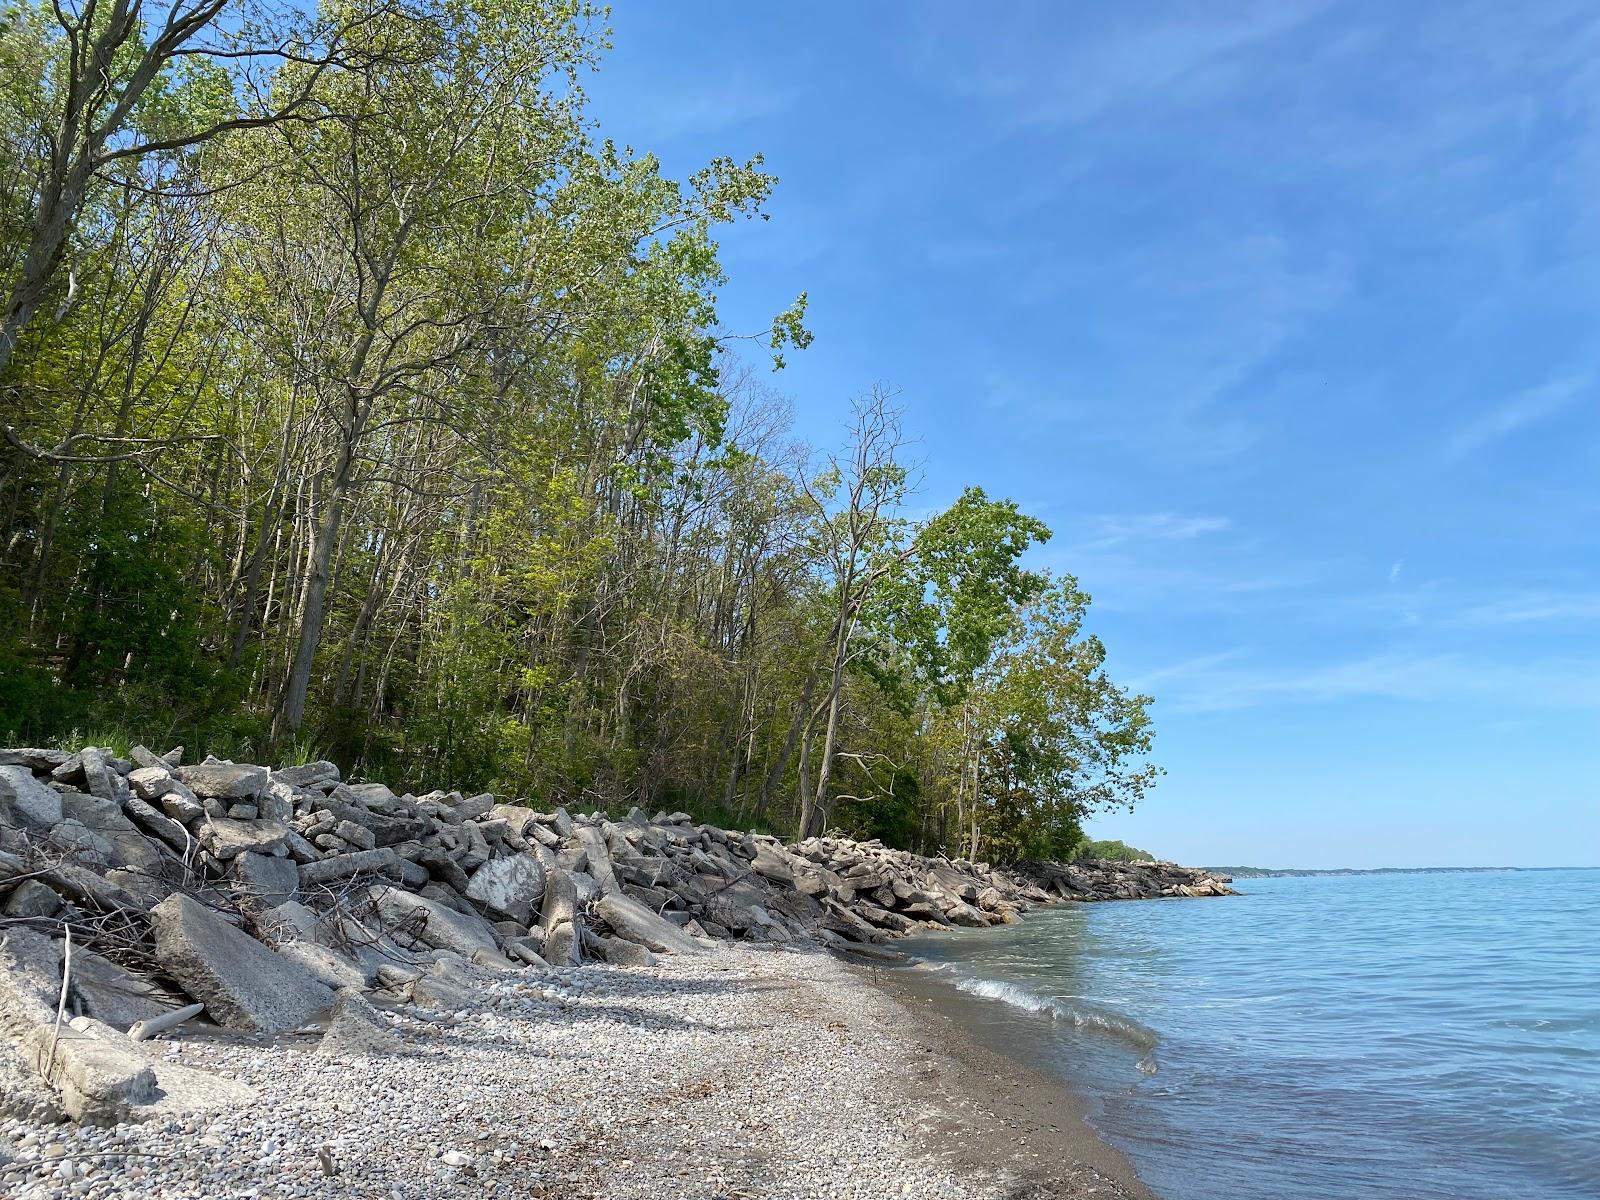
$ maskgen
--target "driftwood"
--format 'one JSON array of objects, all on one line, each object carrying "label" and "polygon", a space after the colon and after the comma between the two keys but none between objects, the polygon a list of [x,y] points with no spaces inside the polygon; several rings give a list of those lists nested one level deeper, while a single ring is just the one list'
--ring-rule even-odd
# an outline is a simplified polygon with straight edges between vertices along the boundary
[{"label": "driftwood", "polygon": [[205,1006],[201,1003],[194,1003],[149,1019],[138,1021],[131,1026],[128,1032],[129,1039],[136,1042],[148,1040],[164,1032],[180,1025],[204,1011]]}]

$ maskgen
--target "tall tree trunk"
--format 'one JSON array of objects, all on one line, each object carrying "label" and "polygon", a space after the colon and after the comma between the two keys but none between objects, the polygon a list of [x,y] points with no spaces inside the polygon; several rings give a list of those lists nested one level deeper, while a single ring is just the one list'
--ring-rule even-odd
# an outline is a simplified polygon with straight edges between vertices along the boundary
[{"label": "tall tree trunk", "polygon": [[[801,738],[804,729],[810,719],[812,700],[819,677],[818,671],[814,667],[807,675],[791,724],[780,752],[765,777],[753,815],[758,820],[763,818],[768,810],[774,795],[785,777],[789,763]],[[807,771],[801,770],[802,779]]]},{"label": "tall tree trunk", "polygon": [[329,489],[328,500],[314,537],[299,636],[282,707],[282,724],[291,733],[298,732],[304,718],[308,688],[316,652],[322,636],[326,597],[333,555],[338,541],[349,484],[347,466],[342,465]]}]

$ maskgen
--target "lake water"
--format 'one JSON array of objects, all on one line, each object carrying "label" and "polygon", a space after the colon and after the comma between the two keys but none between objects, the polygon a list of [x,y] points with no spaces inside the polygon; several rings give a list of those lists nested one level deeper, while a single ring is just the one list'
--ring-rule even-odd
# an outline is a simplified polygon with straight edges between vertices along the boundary
[{"label": "lake water", "polygon": [[1125,1152],[1162,1200],[1595,1200],[1600,1197],[1600,872],[1558,871],[1241,880],[1239,898],[1103,903],[1046,910],[1010,927],[924,936],[901,944],[952,989],[950,1011],[991,1043],[1067,1080],[1090,1099],[1092,1123]]}]

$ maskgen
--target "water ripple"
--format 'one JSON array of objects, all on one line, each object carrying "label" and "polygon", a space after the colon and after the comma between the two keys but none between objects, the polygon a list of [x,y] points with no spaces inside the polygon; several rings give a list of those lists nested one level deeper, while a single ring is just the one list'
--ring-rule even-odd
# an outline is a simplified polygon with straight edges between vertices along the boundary
[{"label": "water ripple", "polygon": [[[1031,1061],[1041,1061],[1098,1096],[1101,1123],[1167,1200],[1227,1195],[1245,1200],[1596,1200],[1600,1192],[1600,875],[1588,872],[1510,872],[1490,875],[1418,875],[1245,881],[1240,899],[1075,906],[1038,914],[1018,926],[921,938],[910,948],[964,992],[996,1002],[976,1007]],[[1139,1070],[1160,1042],[1162,1075],[1143,1079]]]}]

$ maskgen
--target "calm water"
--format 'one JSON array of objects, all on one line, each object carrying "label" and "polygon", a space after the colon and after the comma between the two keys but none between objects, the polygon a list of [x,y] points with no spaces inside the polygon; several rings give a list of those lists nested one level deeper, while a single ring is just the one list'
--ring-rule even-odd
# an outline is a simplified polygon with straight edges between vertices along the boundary
[{"label": "calm water", "polygon": [[1163,1200],[1390,1200],[1597,1200],[1600,1196],[1600,872],[1562,872],[1245,880],[1240,898],[1081,905],[1039,913],[1016,927],[918,938],[905,947],[952,986],[951,1011],[990,1041],[1066,1078],[1092,1098],[1094,1123],[1128,1155]]}]

